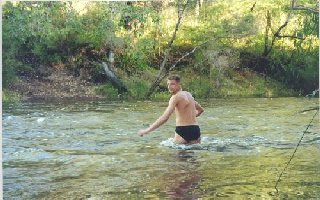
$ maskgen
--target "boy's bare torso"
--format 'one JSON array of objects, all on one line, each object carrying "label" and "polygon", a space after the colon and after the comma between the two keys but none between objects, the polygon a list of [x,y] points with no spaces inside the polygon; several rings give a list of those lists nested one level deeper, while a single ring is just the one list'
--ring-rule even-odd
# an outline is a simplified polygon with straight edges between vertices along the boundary
[{"label": "boy's bare torso", "polygon": [[197,125],[196,116],[196,111],[195,102],[192,96],[189,92],[183,91],[179,91],[178,93],[173,96],[173,98],[177,98],[177,103],[175,108],[176,120],[176,126],[182,126],[193,125]]}]

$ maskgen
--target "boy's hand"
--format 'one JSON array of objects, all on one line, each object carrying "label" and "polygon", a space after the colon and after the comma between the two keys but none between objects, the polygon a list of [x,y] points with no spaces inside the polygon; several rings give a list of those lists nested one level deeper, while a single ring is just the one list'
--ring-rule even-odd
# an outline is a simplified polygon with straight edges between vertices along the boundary
[{"label": "boy's hand", "polygon": [[143,136],[148,133],[147,129],[142,129],[140,130],[139,130],[137,134],[142,137]]}]

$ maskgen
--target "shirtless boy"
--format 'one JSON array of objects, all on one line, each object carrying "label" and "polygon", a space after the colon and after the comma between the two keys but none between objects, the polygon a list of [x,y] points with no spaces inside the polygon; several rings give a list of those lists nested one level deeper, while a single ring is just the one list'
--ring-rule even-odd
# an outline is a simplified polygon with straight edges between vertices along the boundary
[{"label": "shirtless boy", "polygon": [[164,113],[151,125],[147,128],[138,131],[138,135],[143,136],[148,133],[153,131],[165,123],[169,118],[174,111],[176,115],[176,125],[174,141],[175,143],[186,144],[193,144],[200,143],[200,129],[196,120],[196,117],[200,116],[204,110],[198,102],[194,100],[194,99],[190,93],[186,91],[182,91],[180,83],[180,77],[176,75],[171,75],[173,76],[168,77],[167,84],[169,91],[172,95],[169,101],[169,104]]}]

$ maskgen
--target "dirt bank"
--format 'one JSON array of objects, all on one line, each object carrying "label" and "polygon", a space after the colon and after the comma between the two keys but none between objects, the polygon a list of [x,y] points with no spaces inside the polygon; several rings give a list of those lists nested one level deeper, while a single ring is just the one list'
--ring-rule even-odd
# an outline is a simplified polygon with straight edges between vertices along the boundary
[{"label": "dirt bank", "polygon": [[56,71],[58,72],[53,72],[50,76],[41,78],[35,77],[32,78],[28,77],[20,77],[20,79],[14,83],[9,87],[10,90],[15,92],[22,96],[22,101],[37,101],[46,100],[50,101],[59,100],[80,100],[101,99],[106,98],[96,94],[95,89],[96,85],[93,83],[74,76],[70,75],[66,72]]}]

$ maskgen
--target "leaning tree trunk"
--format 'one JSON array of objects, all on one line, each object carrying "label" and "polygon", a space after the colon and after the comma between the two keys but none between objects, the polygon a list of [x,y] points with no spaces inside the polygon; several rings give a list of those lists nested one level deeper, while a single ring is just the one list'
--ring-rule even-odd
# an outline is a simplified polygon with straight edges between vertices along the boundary
[{"label": "leaning tree trunk", "polygon": [[[102,65],[104,69],[108,79],[115,88],[117,88],[118,92],[118,94],[122,94],[123,93],[128,92],[128,90],[126,86],[118,79],[112,70],[113,68],[114,70],[114,59],[113,46],[113,41],[111,41],[111,47],[108,53],[108,63],[102,62]],[[113,4],[110,5],[111,11],[111,18],[113,21],[114,17],[114,9]]]},{"label": "leaning tree trunk", "polygon": [[126,86],[116,77],[112,70],[108,66],[105,62],[102,62],[102,65],[105,71],[108,78],[108,79],[114,87],[118,89],[118,93],[121,94],[125,92],[128,92],[128,90]]},{"label": "leaning tree trunk", "polygon": [[149,99],[150,97],[163,79],[166,75],[168,71],[169,70],[165,67],[171,50],[172,49],[172,45],[176,37],[177,32],[179,28],[183,14],[184,11],[187,5],[188,1],[187,2],[182,9],[178,16],[178,20],[172,38],[168,44],[167,48],[165,52],[164,58],[160,66],[160,69],[156,77],[148,91],[145,96],[145,98]]}]

